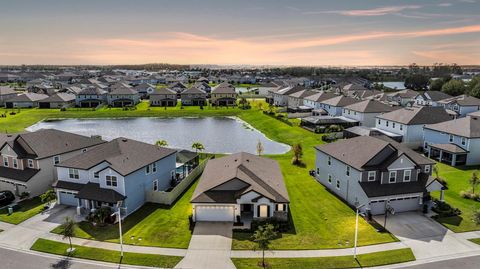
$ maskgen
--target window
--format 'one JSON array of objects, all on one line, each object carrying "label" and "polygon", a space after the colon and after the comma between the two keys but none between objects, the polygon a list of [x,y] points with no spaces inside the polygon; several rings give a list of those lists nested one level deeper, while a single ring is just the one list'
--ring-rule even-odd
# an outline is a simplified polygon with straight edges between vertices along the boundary
[{"label": "window", "polygon": [[426,165],[425,168],[425,172],[428,173],[430,172],[430,165]]},{"label": "window", "polygon": [[316,174],[319,175],[320,171],[319,167],[318,169],[317,167]]},{"label": "window", "polygon": [[449,135],[449,142],[453,142],[454,138],[454,136],[453,135]]},{"label": "window", "polygon": [[152,166],[152,173],[156,173],[157,169],[156,163],[153,163]]},{"label": "window", "polygon": [[106,185],[108,186],[117,187],[117,177],[115,176],[106,176]]},{"label": "window", "polygon": [[8,157],[3,157],[3,164],[5,167],[9,167],[9,164]]},{"label": "window", "polygon": [[259,208],[259,217],[265,218],[268,217],[268,206],[266,205],[260,205]]},{"label": "window", "polygon": [[386,121],[386,125],[388,128],[389,124],[389,121]]},{"label": "window", "polygon": [[369,171],[368,174],[368,181],[375,181],[376,173],[376,171]]},{"label": "window", "polygon": [[281,212],[285,211],[286,207],[285,208],[285,204],[277,204],[276,207],[276,211],[281,211]]},{"label": "window", "polygon": [[82,153],[88,152],[87,151],[87,149],[85,147],[83,150],[82,148]]},{"label": "window", "polygon": [[18,168],[18,163],[17,159],[13,158],[15,159],[12,159],[13,163],[13,168]]},{"label": "window", "polygon": [[400,131],[401,130],[403,130],[403,125],[401,123],[399,126]]},{"label": "window", "polygon": [[60,161],[60,156],[55,156],[53,157],[54,163],[54,165],[58,164]]},{"label": "window", "polygon": [[404,172],[404,176],[403,181],[406,182],[410,182],[411,178],[411,170],[405,170]]},{"label": "window", "polygon": [[28,166],[29,168],[33,168],[34,167],[34,163],[32,159],[28,159]]},{"label": "window", "polygon": [[395,128],[395,122],[392,123],[392,128]]},{"label": "window", "polygon": [[395,171],[390,171],[389,174],[389,183],[395,183],[396,181],[397,172]]},{"label": "window", "polygon": [[158,191],[158,180],[154,180],[153,183],[153,189],[152,187],[153,191]]},{"label": "window", "polygon": [[328,177],[328,181],[331,185],[332,181],[332,177],[329,173]]},{"label": "window", "polygon": [[146,173],[147,175],[150,174],[150,169],[151,169],[150,165],[147,165],[146,168]]},{"label": "window", "polygon": [[378,122],[379,126],[381,124],[381,120],[379,118]]},{"label": "window", "polygon": [[69,168],[69,178],[74,179],[79,179],[79,171],[76,169]]},{"label": "window", "polygon": [[340,180],[337,179],[336,182],[336,187],[339,191],[340,189]]},{"label": "window", "polygon": [[331,158],[329,155],[328,160],[328,162],[327,162],[330,167],[331,163]]},{"label": "window", "polygon": [[424,148],[427,149],[428,147],[428,143],[426,142],[424,142]]},{"label": "window", "polygon": [[94,178],[99,178],[99,172],[94,172]]},{"label": "window", "polygon": [[466,144],[466,139],[467,138],[463,137],[461,139],[461,144],[464,145]]},{"label": "window", "polygon": [[350,176],[350,166],[347,166],[346,169],[346,175],[349,176]]}]

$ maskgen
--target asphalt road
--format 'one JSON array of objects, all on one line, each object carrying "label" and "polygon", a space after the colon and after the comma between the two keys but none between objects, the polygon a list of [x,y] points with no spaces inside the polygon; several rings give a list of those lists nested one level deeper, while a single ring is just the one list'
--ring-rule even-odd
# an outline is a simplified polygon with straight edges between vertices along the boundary
[{"label": "asphalt road", "polygon": [[474,257],[469,257],[457,259],[441,261],[419,265],[404,267],[400,267],[403,269],[449,269],[453,268],[462,269],[479,269],[480,267],[480,256],[472,256]]},{"label": "asphalt road", "polygon": [[74,259],[68,259],[47,254],[24,252],[16,250],[12,250],[0,247],[0,268],[3,269],[87,269],[105,269],[120,268],[124,269],[131,268],[141,268],[139,267],[122,266],[97,263],[93,261],[86,261]]}]

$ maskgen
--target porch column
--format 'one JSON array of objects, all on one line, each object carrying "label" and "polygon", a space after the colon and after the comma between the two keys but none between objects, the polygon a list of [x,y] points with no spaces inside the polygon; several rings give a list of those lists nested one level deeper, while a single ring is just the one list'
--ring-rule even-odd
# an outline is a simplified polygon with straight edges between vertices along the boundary
[{"label": "porch column", "polygon": [[430,147],[428,147],[428,158],[432,157],[431,156],[431,152],[432,148]]},{"label": "porch column", "polygon": [[456,164],[456,154],[453,154],[452,152],[452,157],[451,166],[455,166]]},{"label": "porch column", "polygon": [[440,201],[443,202],[444,202],[444,190],[442,189],[440,193]]},{"label": "porch column", "polygon": [[81,199],[77,198],[77,215],[81,215]]},{"label": "porch column", "polygon": [[443,150],[440,150],[439,155],[439,161],[442,162],[443,158]]}]

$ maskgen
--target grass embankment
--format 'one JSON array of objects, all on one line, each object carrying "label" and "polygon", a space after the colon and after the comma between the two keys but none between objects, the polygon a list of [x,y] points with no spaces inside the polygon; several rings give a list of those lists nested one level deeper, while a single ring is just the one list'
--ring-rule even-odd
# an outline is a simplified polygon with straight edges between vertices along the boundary
[{"label": "grass embankment", "polygon": [[[459,216],[440,218],[437,219],[438,222],[455,232],[463,232],[480,230],[480,225],[476,225],[472,218],[475,211],[480,209],[480,202],[464,198],[460,196],[460,191],[467,191],[471,189],[469,182],[468,182],[472,174],[478,167],[452,167],[444,164],[438,163],[439,172],[439,176],[447,181],[448,190],[445,191],[445,201],[452,206],[460,209],[463,213]],[[436,192],[431,195],[436,198],[439,198],[441,192]]]},{"label": "grass embankment", "polygon": [[77,245],[72,245],[75,249],[72,254],[67,253],[67,249],[71,246],[69,244],[43,239],[38,239],[30,249],[36,251],[53,254],[71,257],[105,262],[118,263],[131,265],[145,266],[163,268],[172,268],[183,258],[181,257],[138,253],[124,252],[124,256],[121,260],[120,252],[116,251],[97,248],[86,247]]},{"label": "grass embankment", "polygon": [[[289,269],[293,268],[312,269],[353,268],[358,268],[387,265],[412,261],[416,260],[410,248],[406,248],[404,249],[394,250],[378,252],[374,253],[357,255],[357,261],[351,256],[326,257],[310,258],[276,258],[266,259],[270,269]],[[257,258],[234,258],[232,259],[237,269],[251,269],[262,268],[258,265],[261,260]]]},{"label": "grass embankment", "polygon": [[13,213],[9,215],[7,206],[0,211],[0,221],[1,221],[13,224],[18,224],[34,216],[39,213],[43,210],[44,206],[39,197],[29,199],[18,203],[14,208]]}]

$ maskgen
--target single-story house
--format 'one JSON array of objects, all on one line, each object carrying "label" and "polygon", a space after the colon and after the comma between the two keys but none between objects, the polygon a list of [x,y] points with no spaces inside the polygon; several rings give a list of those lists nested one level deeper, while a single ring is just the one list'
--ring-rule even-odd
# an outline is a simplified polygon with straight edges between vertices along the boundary
[{"label": "single-story house", "polygon": [[48,98],[49,96],[44,94],[30,93],[23,93],[25,94],[18,95],[5,101],[5,107],[8,108],[31,108],[38,107],[38,103],[42,100]]},{"label": "single-story house", "polygon": [[75,96],[74,94],[66,93],[57,93],[47,98],[40,101],[39,104],[39,108],[61,108],[65,107],[74,106],[75,104]]}]

